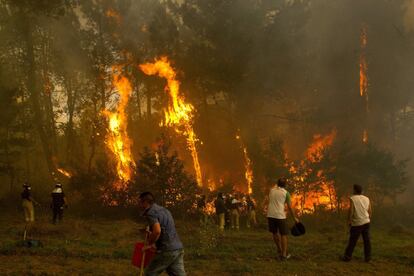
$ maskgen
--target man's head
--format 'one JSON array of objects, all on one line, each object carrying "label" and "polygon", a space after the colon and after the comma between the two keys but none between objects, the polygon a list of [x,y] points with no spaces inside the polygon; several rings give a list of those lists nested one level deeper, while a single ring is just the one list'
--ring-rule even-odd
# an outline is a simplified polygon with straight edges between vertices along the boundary
[{"label": "man's head", "polygon": [[287,182],[285,178],[279,178],[277,182],[278,187],[285,188],[286,186],[286,182]]},{"label": "man's head", "polygon": [[217,198],[223,198],[223,194],[224,193],[220,192],[217,194]]},{"label": "man's head", "polygon": [[31,188],[30,184],[27,183],[29,182],[24,182],[23,187],[25,190],[31,190]]},{"label": "man's head", "polygon": [[355,184],[353,186],[353,192],[355,195],[359,195],[362,194],[362,190],[363,190],[361,185]]},{"label": "man's head", "polygon": [[154,197],[152,193],[150,192],[144,192],[140,194],[138,204],[139,207],[144,210],[150,207],[154,202]]}]

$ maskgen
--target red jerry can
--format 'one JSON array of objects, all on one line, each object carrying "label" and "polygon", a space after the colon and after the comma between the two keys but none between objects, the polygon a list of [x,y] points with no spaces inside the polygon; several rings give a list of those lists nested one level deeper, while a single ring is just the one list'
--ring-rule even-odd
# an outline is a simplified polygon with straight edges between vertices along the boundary
[{"label": "red jerry can", "polygon": [[135,245],[134,251],[132,259],[132,264],[137,267],[139,268],[141,267],[143,256],[144,258],[144,268],[148,266],[148,265],[154,257],[156,253],[156,252],[150,249],[146,250],[145,253],[145,258],[142,249],[144,247],[144,243],[142,242],[137,242]]}]

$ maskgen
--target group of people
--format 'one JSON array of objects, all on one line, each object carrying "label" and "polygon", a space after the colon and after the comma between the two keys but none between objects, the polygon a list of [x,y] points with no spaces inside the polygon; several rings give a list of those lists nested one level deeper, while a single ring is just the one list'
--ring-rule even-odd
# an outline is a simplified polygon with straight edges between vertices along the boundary
[{"label": "group of people", "polygon": [[[286,189],[286,179],[282,178],[278,180],[276,185],[270,190],[269,197],[269,202],[267,214],[269,230],[272,234],[279,255],[282,260],[286,260],[290,258],[290,254],[288,254],[288,235],[289,231],[286,220],[286,207],[297,224],[299,220],[295,215],[291,206],[291,199],[290,194]],[[371,260],[371,246],[369,230],[370,228],[370,222],[372,214],[372,210],[369,198],[362,194],[362,186],[358,185],[353,185],[353,194],[350,198],[349,210],[348,212],[347,223],[349,227],[349,240],[342,260],[347,262],[351,260],[353,252],[360,235],[363,236],[365,261],[368,262]]]},{"label": "group of people", "polygon": [[[165,271],[170,275],[177,275],[182,276],[186,275],[184,268],[183,255],[184,257],[183,245],[177,233],[172,215],[167,209],[156,204],[154,197],[150,192],[145,192],[140,195],[139,200],[139,205],[143,211],[143,216],[147,218],[149,229],[149,235],[148,242],[143,250],[153,250],[158,252],[145,270],[145,275],[158,275]],[[297,225],[300,221],[296,216],[291,206],[291,198],[290,193],[286,190],[287,180],[281,177],[271,189],[269,195],[269,203],[267,212],[268,228],[273,237],[280,260],[287,260],[291,257],[288,251],[288,235],[289,231],[287,223],[287,217],[286,208]],[[357,241],[361,234],[363,238],[365,259],[368,263],[371,259],[371,247],[369,230],[372,211],[370,201],[368,197],[362,195],[362,187],[359,185],[353,185],[353,194],[350,198],[350,205],[347,222],[350,228],[350,234],[349,241],[342,259],[344,261],[350,261]],[[224,230],[226,211],[230,208],[225,204],[230,200],[221,193],[218,193],[215,203],[219,229]],[[231,214],[240,208],[240,201],[236,195],[231,201],[232,205]],[[253,200],[249,197],[246,197],[246,202],[252,201],[251,206],[255,207]],[[231,226],[236,227],[235,221]],[[237,214],[233,215],[236,219]]]},{"label": "group of people", "polygon": [[[183,245],[176,230],[174,220],[169,210],[155,203],[155,198],[151,192],[144,192],[139,195],[138,205],[142,211],[142,215],[147,219],[148,227],[145,231],[147,235],[146,244],[142,251],[152,250],[157,253],[145,270],[145,275],[158,275],[165,271],[170,275],[186,276],[184,265],[184,254]],[[267,212],[268,228],[272,234],[280,260],[289,260],[288,245],[288,231],[286,207],[296,223],[300,223],[291,206],[290,194],[286,189],[286,180],[281,177],[269,192],[269,203]],[[370,227],[371,209],[369,198],[362,194],[362,186],[354,185],[354,195],[350,197],[350,207],[348,215],[348,221],[350,228],[349,242],[344,254],[343,261],[351,261],[353,250],[360,235],[362,235],[364,242],[365,261],[369,262],[371,258],[371,248],[369,231]],[[215,205],[219,229],[223,231],[226,224],[226,212],[230,217],[230,228],[239,229],[239,215],[244,209],[248,216],[248,221],[256,224],[256,204],[250,196],[246,196],[245,201],[241,195],[226,196],[219,192],[215,201]],[[52,194],[53,223],[57,223],[63,217],[63,208],[66,202],[61,184],[56,184]],[[34,211],[33,204],[37,203],[31,195],[31,187],[26,182],[22,194],[23,206],[26,222],[34,222]]]},{"label": "group of people", "polygon": [[224,195],[223,193],[218,193],[217,197],[214,203],[217,221],[220,231],[224,231],[225,227],[236,230],[239,230],[240,226],[240,218],[244,216],[246,223],[246,227],[249,228],[257,225],[256,214],[256,204],[253,198],[249,195],[246,196],[240,193]]},{"label": "group of people", "polygon": [[[25,230],[24,239],[26,239],[26,235],[31,231],[29,231],[32,225],[35,220],[35,216],[34,205],[41,205],[36,201],[35,201],[32,195],[32,190],[31,185],[26,182],[23,186],[23,192],[21,193],[22,203],[26,225]],[[51,202],[50,206],[52,210],[52,220],[54,224],[58,223],[62,220],[64,207],[67,206],[66,202],[66,198],[62,188],[62,184],[56,183],[54,188],[51,193]]]}]

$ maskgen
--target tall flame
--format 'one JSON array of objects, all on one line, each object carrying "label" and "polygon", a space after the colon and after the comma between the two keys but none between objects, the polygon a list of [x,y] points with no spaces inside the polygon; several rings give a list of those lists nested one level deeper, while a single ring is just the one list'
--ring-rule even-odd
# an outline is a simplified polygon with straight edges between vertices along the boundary
[{"label": "tall flame", "polygon": [[[366,28],[364,25],[361,30],[360,37],[360,61],[359,65],[360,71],[359,69],[360,94],[361,97],[364,97],[365,101],[365,106],[367,115],[369,111],[369,107],[368,103],[369,99],[368,94],[368,77],[367,75],[368,67],[366,59],[367,34]],[[369,142],[368,141],[368,134],[367,129],[364,129],[362,136],[362,141],[365,143]]]},{"label": "tall flame", "polygon": [[161,126],[173,126],[176,132],[186,137],[187,142],[187,146],[191,153],[197,182],[200,187],[203,186],[202,181],[202,176],[196,144],[198,140],[193,128],[194,106],[189,103],[186,103],[183,96],[179,92],[180,82],[176,78],[176,73],[172,67],[167,57],[156,58],[154,63],[147,63],[139,65],[140,69],[147,75],[156,75],[167,80],[167,85],[164,90],[170,95],[170,100],[168,108],[164,109],[165,117],[164,121],[161,122]]},{"label": "tall flame", "polygon": [[127,118],[125,110],[127,106],[132,89],[129,80],[120,74],[120,68],[114,67],[113,84],[117,90],[120,96],[117,110],[113,112],[106,110],[102,113],[109,119],[109,124],[107,136],[105,141],[108,148],[113,154],[115,159],[118,178],[119,181],[114,183],[114,187],[118,190],[125,189],[132,177],[133,171],[133,167],[135,167],[135,163],[132,157],[131,150],[132,142],[128,136],[127,131]]},{"label": "tall flame", "polygon": [[240,141],[241,148],[243,149],[244,159],[245,173],[245,177],[247,184],[248,195],[252,194],[253,190],[252,191],[253,175],[252,164],[251,160],[248,155],[247,149],[244,145],[239,134],[237,134],[236,137],[236,139]]},{"label": "tall flame", "polygon": [[368,69],[365,52],[366,51],[367,41],[367,36],[366,29],[364,26],[361,30],[360,39],[360,46],[361,50],[360,57],[360,62],[359,66],[360,70],[360,94],[362,97],[366,97],[366,99],[368,99],[367,88],[368,88],[368,84],[367,69]]}]

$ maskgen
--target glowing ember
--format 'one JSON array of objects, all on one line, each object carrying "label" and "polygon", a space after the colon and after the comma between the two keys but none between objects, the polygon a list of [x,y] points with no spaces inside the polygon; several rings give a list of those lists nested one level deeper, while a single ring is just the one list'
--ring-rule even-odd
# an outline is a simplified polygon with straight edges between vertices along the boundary
[{"label": "glowing ember", "polygon": [[210,192],[217,190],[217,185],[215,181],[210,179],[208,179],[207,182],[207,187]]},{"label": "glowing ember", "polygon": [[363,131],[363,139],[362,139],[365,144],[368,143],[368,133],[366,129]]},{"label": "glowing ember", "polygon": [[179,92],[180,83],[176,79],[176,74],[166,56],[159,59],[156,59],[154,63],[141,64],[139,67],[146,75],[157,75],[167,80],[167,85],[165,89],[168,93],[170,97],[170,102],[168,108],[164,110],[165,116],[165,120],[160,124],[163,126],[173,126],[176,132],[186,137],[187,142],[187,146],[191,153],[193,161],[195,173],[196,173],[196,179],[199,186],[203,186],[201,168],[199,162],[196,144],[198,140],[193,128],[193,116],[194,109],[193,105],[185,102],[183,97]]},{"label": "glowing ember", "polygon": [[116,11],[112,9],[108,9],[106,12],[106,16],[115,20],[115,22],[119,25],[121,22],[121,17]]},{"label": "glowing ember", "polygon": [[244,145],[239,134],[237,134],[236,137],[236,139],[240,141],[240,144],[243,150],[244,158],[245,173],[245,177],[247,184],[247,190],[249,195],[252,194],[253,173],[252,167],[252,163],[248,155],[247,149]]},{"label": "glowing ember", "polygon": [[109,119],[109,125],[105,143],[115,159],[118,178],[120,180],[113,184],[117,190],[125,189],[127,184],[131,179],[132,175],[132,170],[135,166],[135,164],[131,152],[131,147],[132,143],[127,134],[127,119],[125,111],[132,90],[129,82],[127,78],[120,75],[119,68],[113,68],[114,72],[113,79],[113,84],[116,88],[120,97],[116,112],[111,112],[106,110],[102,113]]},{"label": "glowing ember", "polygon": [[215,202],[214,200],[212,201],[206,202],[206,205],[203,211],[207,214],[210,215],[216,214],[215,213]]},{"label": "glowing ember", "polygon": [[69,178],[70,177],[73,175],[71,173],[67,171],[62,168],[57,168],[57,171],[63,175]]}]

